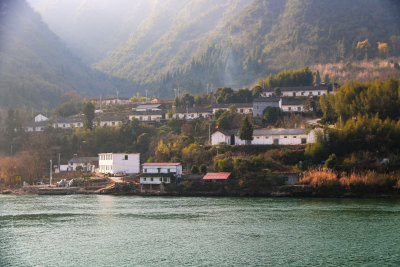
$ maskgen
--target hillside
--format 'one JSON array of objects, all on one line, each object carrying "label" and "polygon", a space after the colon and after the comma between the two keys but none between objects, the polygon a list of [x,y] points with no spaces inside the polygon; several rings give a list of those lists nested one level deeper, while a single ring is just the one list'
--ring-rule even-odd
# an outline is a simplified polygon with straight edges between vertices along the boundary
[{"label": "hillside", "polygon": [[128,89],[131,84],[119,79],[111,78],[104,74],[93,70],[87,67],[70,52],[55,34],[54,35],[41,20],[40,16],[31,9],[24,0],[1,0],[0,5],[0,96],[0,107],[31,106],[37,108],[45,108],[58,105],[61,99],[58,97],[65,92],[74,90],[85,96],[103,95],[114,94],[116,88],[122,88],[121,91]]},{"label": "hillside", "polygon": [[[390,55],[399,55],[400,40],[398,4],[394,1],[358,0],[351,1],[341,0],[334,1],[324,0],[283,0],[221,1],[217,4],[204,0],[195,1],[179,1],[179,5],[173,1],[163,1],[164,8],[160,9],[155,8],[150,15],[139,26],[128,41],[121,45],[104,60],[94,66],[98,69],[119,77],[126,78],[157,87],[160,95],[172,94],[172,88],[180,86],[192,91],[200,91],[205,89],[207,83],[212,83],[214,87],[228,85],[239,87],[249,85],[256,79],[286,68],[300,67],[308,64],[337,62],[342,60],[362,57],[373,58],[378,56],[377,42],[388,43]],[[368,38],[368,44],[364,50],[356,51],[356,46]]]}]

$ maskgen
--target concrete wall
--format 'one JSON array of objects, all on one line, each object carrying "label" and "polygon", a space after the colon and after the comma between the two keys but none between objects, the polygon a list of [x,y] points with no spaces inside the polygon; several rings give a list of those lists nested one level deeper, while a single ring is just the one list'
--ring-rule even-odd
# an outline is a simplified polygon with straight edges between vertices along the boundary
[{"label": "concrete wall", "polygon": [[308,140],[308,135],[302,134],[304,135],[279,135],[259,136],[254,136],[252,141],[251,144],[256,145],[270,145],[274,144],[274,140],[278,140],[278,145],[301,145],[302,143],[302,139],[306,139],[306,143]]},{"label": "concrete wall", "polygon": [[140,184],[161,184],[163,182],[167,183],[171,183],[170,178],[171,177],[151,177],[149,174],[149,177],[141,177],[140,180]]},{"label": "concrete wall", "polygon": [[[102,173],[114,174],[120,172],[131,174],[140,173],[140,154],[120,154],[104,153],[99,155],[99,172]],[[129,159],[124,159],[126,155]]]}]

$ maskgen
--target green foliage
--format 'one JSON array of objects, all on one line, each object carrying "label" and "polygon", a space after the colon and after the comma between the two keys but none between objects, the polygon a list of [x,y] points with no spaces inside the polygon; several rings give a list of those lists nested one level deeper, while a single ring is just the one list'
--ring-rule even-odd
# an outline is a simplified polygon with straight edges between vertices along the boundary
[{"label": "green foliage", "polygon": [[351,118],[357,117],[359,114],[373,116],[377,114],[379,118],[384,119],[388,118],[396,120],[400,119],[400,112],[399,108],[400,102],[399,92],[400,88],[400,81],[398,80],[391,79],[387,81],[377,81],[361,83],[353,82],[346,83],[335,95],[331,94],[320,98],[320,104],[324,120],[328,122],[334,122],[340,118],[343,122]]},{"label": "green foliage", "polygon": [[[272,74],[265,79],[261,80],[257,82],[262,88],[275,88],[281,87],[304,86],[309,86],[313,85],[313,81],[314,79],[313,74],[307,66],[298,70],[283,71],[274,76]],[[280,96],[281,92],[277,88],[275,92],[276,96]]]},{"label": "green foliage", "polygon": [[205,164],[201,164],[200,167],[200,171],[199,169],[200,173],[205,174],[207,173],[207,166]]},{"label": "green foliage", "polygon": [[95,116],[94,112],[95,110],[95,108],[93,104],[89,102],[84,107],[83,112],[85,116],[85,118],[84,125],[85,129],[92,130],[93,128],[93,120]]},{"label": "green foliage", "polygon": [[324,167],[331,169],[334,169],[336,166],[338,162],[337,163],[337,158],[335,154],[331,154],[325,162]]},{"label": "green foliage", "polygon": [[242,125],[239,132],[239,138],[242,140],[246,140],[244,141],[248,142],[252,140],[253,140],[253,127],[249,120],[249,119],[247,116],[243,119],[242,124]]},{"label": "green foliage", "polygon": [[230,111],[224,111],[219,117],[217,120],[217,125],[222,129],[232,129],[233,125],[233,117]]},{"label": "green foliage", "polygon": [[281,109],[278,107],[267,107],[263,112],[263,117],[266,123],[271,124],[276,124],[280,119],[282,115]]},{"label": "green foliage", "polygon": [[234,166],[233,161],[231,158],[224,158],[226,159],[221,159],[216,161],[214,165],[214,170],[218,172],[230,172],[232,171]]},{"label": "green foliage", "polygon": [[199,167],[195,165],[194,164],[191,168],[191,173],[194,174],[198,174],[199,172]]}]

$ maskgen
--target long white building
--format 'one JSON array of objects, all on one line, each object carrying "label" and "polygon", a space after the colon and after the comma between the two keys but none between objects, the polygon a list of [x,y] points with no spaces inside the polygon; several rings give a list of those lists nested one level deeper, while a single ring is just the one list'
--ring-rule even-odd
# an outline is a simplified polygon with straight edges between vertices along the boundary
[{"label": "long white building", "polygon": [[[317,132],[322,130],[312,130],[307,133],[305,129],[293,128],[295,129],[257,129],[253,131],[253,140],[251,141],[251,145],[305,145],[309,143],[316,143],[316,138]],[[244,145],[246,141],[239,139],[239,132],[237,129],[235,133],[221,131],[217,131],[213,133],[211,137],[211,141],[212,145],[216,145],[221,143],[229,145]]]},{"label": "long white building", "polygon": [[114,174],[122,172],[128,174],[136,174],[140,173],[140,153],[134,154],[112,153],[100,153],[99,156],[99,172],[105,174]]}]

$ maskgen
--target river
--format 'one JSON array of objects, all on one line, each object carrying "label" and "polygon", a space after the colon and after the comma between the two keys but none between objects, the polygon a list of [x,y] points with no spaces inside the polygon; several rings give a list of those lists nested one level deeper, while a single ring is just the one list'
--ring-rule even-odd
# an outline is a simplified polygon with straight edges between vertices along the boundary
[{"label": "river", "polygon": [[143,197],[81,195],[59,196],[24,196],[0,195],[0,266],[280,266],[400,266],[400,200],[368,199],[304,199],[282,198]]}]

